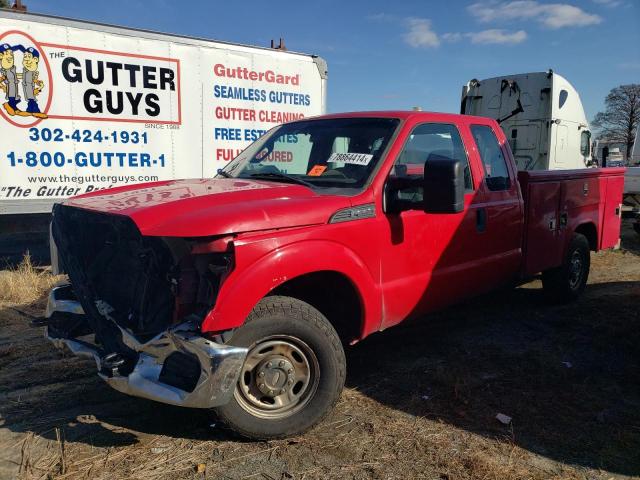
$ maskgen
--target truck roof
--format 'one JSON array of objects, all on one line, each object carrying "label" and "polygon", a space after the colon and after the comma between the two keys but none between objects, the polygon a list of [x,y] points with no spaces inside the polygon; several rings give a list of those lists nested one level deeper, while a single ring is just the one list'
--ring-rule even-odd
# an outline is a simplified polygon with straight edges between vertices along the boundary
[{"label": "truck roof", "polygon": [[426,121],[439,121],[437,122],[448,121],[455,122],[464,119],[465,121],[472,120],[482,123],[490,123],[496,121],[487,117],[474,116],[439,112],[406,110],[390,110],[386,111],[364,111],[335,113],[314,117],[312,118],[316,119],[343,118],[366,117],[397,118],[403,120],[414,118],[422,118]]},{"label": "truck roof", "polygon": [[86,20],[45,14],[26,12],[19,12],[9,9],[0,8],[0,17],[11,18],[24,21],[31,21],[52,24],[58,26],[64,26],[138,37],[147,39],[180,42],[192,45],[215,46],[215,45],[240,47],[255,50],[263,50],[283,55],[293,55],[320,59],[326,68],[326,62],[317,55],[285,50],[280,50],[272,48],[194,36],[190,36],[181,34],[129,27]]},{"label": "truck roof", "polygon": [[493,80],[500,80],[506,78],[514,78],[514,79],[526,77],[545,77],[551,80],[554,76],[556,77],[565,78],[552,70],[548,70],[546,71],[527,72],[523,73],[509,74],[495,76],[482,79],[476,79],[480,82],[489,82]]}]

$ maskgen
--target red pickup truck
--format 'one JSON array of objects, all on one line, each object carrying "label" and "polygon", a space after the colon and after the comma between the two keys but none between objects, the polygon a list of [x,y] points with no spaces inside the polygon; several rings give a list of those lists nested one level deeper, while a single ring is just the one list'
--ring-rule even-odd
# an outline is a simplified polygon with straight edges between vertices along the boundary
[{"label": "red pickup truck", "polygon": [[517,172],[509,146],[496,121],[485,118],[424,112],[370,112],[332,115],[289,123],[272,129],[210,179],[168,181],[116,188],[73,198],[54,208],[52,234],[71,284],[52,290],[44,322],[49,340],[95,360],[101,377],[111,386],[124,393],[185,407],[213,408],[230,427],[251,438],[277,438],[306,431],[330,411],[343,389],[346,367],[343,347],[406,320],[506,285],[516,285],[541,272],[545,291],[556,301],[573,300],[585,289],[592,252],[618,244],[624,168]]}]

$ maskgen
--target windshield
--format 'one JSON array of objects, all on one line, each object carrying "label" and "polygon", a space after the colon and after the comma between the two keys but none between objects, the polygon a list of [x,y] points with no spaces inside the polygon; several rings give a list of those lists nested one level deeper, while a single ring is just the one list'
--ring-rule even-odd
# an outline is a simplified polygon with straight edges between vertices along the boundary
[{"label": "windshield", "polygon": [[277,127],[251,145],[219,172],[218,176],[238,178],[250,178],[304,184],[313,188],[317,187],[360,188],[364,186],[374,170],[400,122],[396,118],[366,118],[358,117],[299,121]]}]

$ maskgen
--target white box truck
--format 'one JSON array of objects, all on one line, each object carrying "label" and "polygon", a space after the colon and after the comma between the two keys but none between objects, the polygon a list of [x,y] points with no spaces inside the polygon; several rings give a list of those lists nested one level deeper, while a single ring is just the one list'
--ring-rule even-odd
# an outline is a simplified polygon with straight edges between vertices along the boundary
[{"label": "white box truck", "polygon": [[[133,183],[180,178],[211,177],[248,144],[272,127],[283,122],[325,113],[327,72],[326,62],[317,56],[120,27],[56,17],[0,10],[0,216],[50,212],[53,204],[67,197],[98,189]],[[272,162],[287,162],[284,146]]]},{"label": "white box truck", "polygon": [[527,73],[503,76],[480,80],[473,79],[464,86],[462,91],[461,114],[484,116],[497,119],[509,141],[519,170],[576,169],[592,166],[591,143],[591,134],[584,110],[578,92],[565,78],[550,70],[546,72]]}]

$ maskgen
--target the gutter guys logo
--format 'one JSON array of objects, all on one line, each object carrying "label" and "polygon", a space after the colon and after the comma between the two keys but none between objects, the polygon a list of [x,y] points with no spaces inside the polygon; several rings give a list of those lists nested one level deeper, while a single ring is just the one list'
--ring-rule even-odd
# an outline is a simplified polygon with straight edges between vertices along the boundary
[{"label": "the gutter guys logo", "polygon": [[[24,32],[10,31],[0,35],[0,93],[5,96],[0,113],[11,124],[22,127],[29,127],[45,118],[78,120],[181,124],[180,79],[180,62],[176,59],[148,55],[100,50],[84,47],[38,42]],[[22,72],[15,69],[18,64],[22,64]]]},{"label": "the gutter guys logo", "polygon": [[0,36],[0,115],[11,124],[22,127],[31,126],[47,118],[47,113],[50,107],[52,82],[50,66],[41,45],[28,35],[17,31],[8,31]]},{"label": "the gutter guys logo", "polygon": [[[38,67],[40,59],[40,53],[36,48],[19,45],[10,45],[5,43],[0,45],[0,89],[5,91],[6,101],[2,106],[9,116],[16,116],[43,118],[47,118],[46,114],[41,112],[38,104],[37,97],[44,88],[44,82],[39,79]],[[22,52],[22,72],[18,73],[16,69],[14,51]],[[25,101],[27,102],[26,108],[19,105],[21,101],[19,83],[21,83]]]}]

